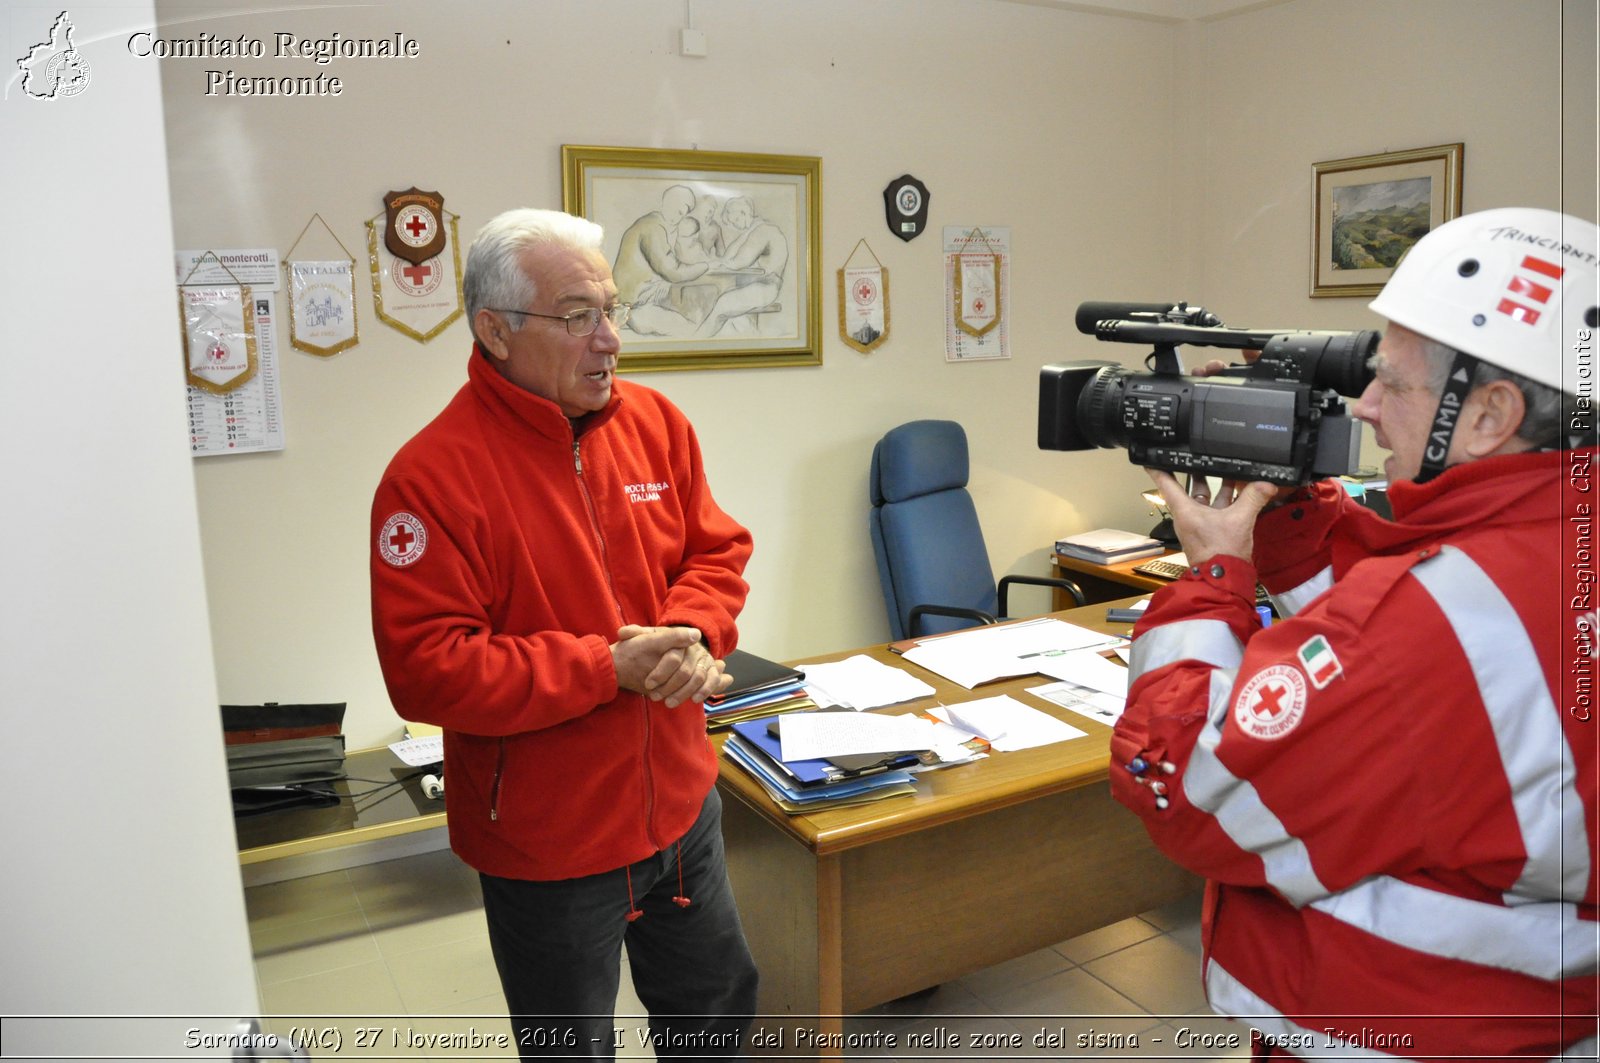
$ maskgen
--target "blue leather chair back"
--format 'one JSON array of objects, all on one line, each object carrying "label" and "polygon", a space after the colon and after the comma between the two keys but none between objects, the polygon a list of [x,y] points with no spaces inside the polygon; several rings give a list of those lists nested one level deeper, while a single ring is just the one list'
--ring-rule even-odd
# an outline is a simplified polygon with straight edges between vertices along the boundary
[{"label": "blue leather chair back", "polygon": [[[969,462],[965,432],[958,423],[940,420],[918,420],[891,429],[873,449],[869,487],[872,502],[870,529],[893,639],[908,638],[908,614],[913,605],[932,604],[977,609],[993,615],[997,609],[996,586],[974,504],[967,490]],[[924,620],[922,634],[972,627],[972,621],[931,615]]]}]

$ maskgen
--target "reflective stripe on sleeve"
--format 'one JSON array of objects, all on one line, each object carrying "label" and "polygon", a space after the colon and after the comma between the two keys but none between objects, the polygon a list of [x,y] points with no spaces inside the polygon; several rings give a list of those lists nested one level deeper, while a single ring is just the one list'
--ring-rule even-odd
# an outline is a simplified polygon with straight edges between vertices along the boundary
[{"label": "reflective stripe on sleeve", "polygon": [[[1312,1045],[1320,1049],[1338,1049],[1337,1059],[1406,1059],[1330,1036],[1326,1030],[1313,1030],[1299,1025],[1284,1017],[1279,1009],[1253,992],[1213,959],[1207,965],[1204,978],[1208,1001],[1213,1009],[1220,1014],[1240,1017],[1251,1027],[1280,1044]],[[1550,1062],[1573,1060],[1595,1060],[1596,1037],[1589,1037],[1570,1046]]]},{"label": "reflective stripe on sleeve", "polygon": [[1235,673],[1218,670],[1212,674],[1207,723],[1200,733],[1183,775],[1183,791],[1191,805],[1212,815],[1221,829],[1242,849],[1256,854],[1262,861],[1267,883],[1298,907],[1329,894],[1327,887],[1317,878],[1304,843],[1288,833],[1282,823],[1262,800],[1253,784],[1234,775],[1215,754],[1232,697]]},{"label": "reflective stripe on sleeve", "polygon": [[1268,594],[1280,618],[1287,618],[1296,614],[1306,607],[1311,601],[1332,587],[1334,583],[1332,567],[1328,566],[1298,586],[1280,594]]},{"label": "reflective stripe on sleeve", "polygon": [[1505,907],[1458,897],[1386,876],[1376,876],[1310,905],[1316,910],[1391,943],[1433,956],[1504,969],[1549,981],[1596,972],[1600,951],[1594,923],[1580,919],[1575,905],[1554,901]]},{"label": "reflective stripe on sleeve", "polygon": [[1242,660],[1244,647],[1227,623],[1219,620],[1193,619],[1163,624],[1142,633],[1132,644],[1129,665],[1129,680],[1130,686],[1142,676],[1170,664],[1185,660],[1195,660],[1215,668],[1236,669]]},{"label": "reflective stripe on sleeve", "polygon": [[1207,965],[1204,978],[1208,1002],[1220,1014],[1240,1017],[1269,1040],[1281,1045],[1311,1045],[1318,1049],[1338,1049],[1337,1059],[1404,1059],[1374,1049],[1353,1045],[1322,1030],[1315,1031],[1297,1024],[1284,1017],[1277,1008],[1250,990],[1213,959]]},{"label": "reflective stripe on sleeve", "polygon": [[1412,567],[1411,572],[1435,600],[1465,653],[1482,698],[1510,787],[1515,814],[1528,857],[1518,879],[1504,899],[1510,905],[1553,899],[1580,901],[1585,895],[1591,871],[1584,804],[1576,788],[1576,767],[1537,655],[1527,632],[1509,601],[1478,564],[1458,549],[1446,546],[1436,557]]}]

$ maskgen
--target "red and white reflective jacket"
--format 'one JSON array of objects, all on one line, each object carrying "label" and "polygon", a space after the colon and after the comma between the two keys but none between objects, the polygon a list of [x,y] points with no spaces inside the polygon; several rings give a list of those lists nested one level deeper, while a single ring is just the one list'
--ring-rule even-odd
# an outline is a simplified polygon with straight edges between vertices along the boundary
[{"label": "red and white reflective jacket", "polygon": [[[1590,478],[1593,449],[1487,459],[1455,467],[1427,485],[1397,483],[1389,493],[1396,521],[1383,521],[1330,482],[1314,486],[1309,500],[1264,513],[1256,529],[1257,563],[1220,556],[1157,594],[1134,634],[1129,702],[1113,738],[1112,792],[1143,819],[1154,842],[1175,861],[1207,878],[1205,983],[1214,1010],[1244,1018],[1274,1044],[1301,1055],[1356,1053],[1429,1060],[1464,1054],[1497,1059],[1554,1057],[1576,1046],[1594,1056],[1597,999],[1597,749],[1594,569],[1595,490]],[[1255,566],[1286,618],[1263,630],[1253,608]]]}]

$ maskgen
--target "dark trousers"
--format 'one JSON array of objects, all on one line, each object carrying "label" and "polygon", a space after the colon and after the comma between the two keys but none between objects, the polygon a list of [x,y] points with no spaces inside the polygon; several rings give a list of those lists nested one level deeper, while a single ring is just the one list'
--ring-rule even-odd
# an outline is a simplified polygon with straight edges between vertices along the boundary
[{"label": "dark trousers", "polygon": [[[720,823],[722,800],[713,786],[697,820],[681,842],[628,867],[578,879],[539,882],[480,875],[490,940],[522,1058],[613,1059],[618,1043],[638,1047],[641,1035],[648,1037],[658,1059],[722,1059],[736,1057],[756,1006],[757,971],[745,940],[727,875]],[[635,991],[650,1015],[648,1026],[613,1020],[623,946],[627,951]],[[628,921],[630,873],[632,892],[642,916]],[[687,907],[678,906],[680,845],[683,895],[692,901]]]}]

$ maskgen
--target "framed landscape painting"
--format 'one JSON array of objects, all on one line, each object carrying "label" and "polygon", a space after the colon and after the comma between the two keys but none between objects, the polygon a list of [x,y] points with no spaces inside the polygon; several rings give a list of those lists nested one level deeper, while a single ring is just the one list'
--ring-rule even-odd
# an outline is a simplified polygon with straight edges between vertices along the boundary
[{"label": "framed landscape painting", "polygon": [[1390,277],[1401,256],[1428,231],[1461,214],[1463,143],[1445,145],[1320,162],[1313,165],[1312,283],[1311,296],[1375,296]]}]

